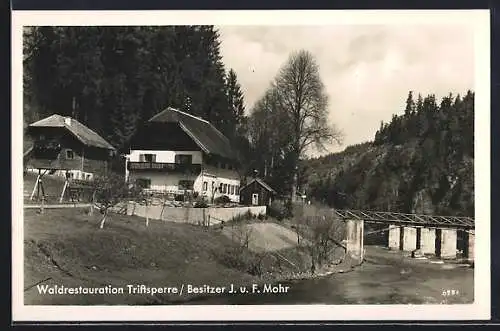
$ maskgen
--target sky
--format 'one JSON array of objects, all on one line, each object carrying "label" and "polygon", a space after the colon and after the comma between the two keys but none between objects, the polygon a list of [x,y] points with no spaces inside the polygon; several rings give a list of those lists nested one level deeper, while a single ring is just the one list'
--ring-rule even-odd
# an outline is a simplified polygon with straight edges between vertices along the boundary
[{"label": "sky", "polygon": [[409,90],[425,95],[432,93],[439,99],[450,93],[463,95],[468,89],[474,90],[474,37],[472,28],[465,25],[391,25],[274,26],[217,26],[220,34],[222,55],[226,68],[233,68],[244,93],[246,108],[249,113],[254,103],[261,98],[271,82],[292,52],[303,49],[311,52],[316,59],[329,100],[329,121],[344,133],[344,144],[329,146],[328,152],[339,152],[349,145],[372,140],[382,121],[389,122],[393,114],[402,114]]}]

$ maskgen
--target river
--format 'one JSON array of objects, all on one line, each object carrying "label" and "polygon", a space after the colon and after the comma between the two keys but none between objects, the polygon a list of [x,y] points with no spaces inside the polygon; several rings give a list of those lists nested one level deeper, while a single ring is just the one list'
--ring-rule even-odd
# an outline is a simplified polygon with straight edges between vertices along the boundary
[{"label": "river", "polygon": [[416,260],[404,253],[393,251],[380,247],[367,246],[365,262],[351,271],[313,279],[282,282],[282,286],[289,286],[287,293],[251,293],[251,284],[248,288],[249,294],[241,295],[228,295],[207,297],[193,301],[192,304],[338,304],[414,304],[437,303],[472,303],[474,295],[474,269],[465,265],[453,261],[444,263],[435,259]]}]

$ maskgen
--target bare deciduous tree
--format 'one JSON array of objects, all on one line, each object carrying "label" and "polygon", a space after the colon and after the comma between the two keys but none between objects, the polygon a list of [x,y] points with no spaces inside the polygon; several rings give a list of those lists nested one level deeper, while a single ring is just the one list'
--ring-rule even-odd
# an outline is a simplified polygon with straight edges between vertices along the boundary
[{"label": "bare deciduous tree", "polygon": [[338,258],[335,254],[336,249],[340,248],[343,252],[343,256],[345,256],[346,247],[341,243],[345,236],[345,226],[341,220],[330,215],[328,216],[316,214],[316,215],[307,217],[302,221],[297,221],[295,225],[296,229],[300,229],[300,236],[307,239],[307,241],[301,239],[301,245],[307,249],[311,258],[312,266],[311,271],[314,272],[315,267]]},{"label": "bare deciduous tree", "polygon": [[281,69],[272,86],[275,91],[280,110],[286,115],[287,127],[291,129],[288,134],[293,163],[292,168],[293,183],[291,195],[292,201],[295,201],[298,177],[298,161],[313,144],[318,150],[324,150],[327,143],[341,143],[342,133],[334,127],[328,123],[328,98],[326,94],[324,85],[320,79],[319,68],[312,54],[304,49],[291,55],[286,63]]},{"label": "bare deciduous tree", "polygon": [[134,186],[132,188],[127,185],[122,177],[117,175],[107,175],[109,176],[96,178],[93,183],[94,192],[93,197],[93,203],[98,206],[103,217],[100,222],[99,227],[102,229],[107,218],[110,209],[126,199],[130,197],[138,197],[140,190]]}]

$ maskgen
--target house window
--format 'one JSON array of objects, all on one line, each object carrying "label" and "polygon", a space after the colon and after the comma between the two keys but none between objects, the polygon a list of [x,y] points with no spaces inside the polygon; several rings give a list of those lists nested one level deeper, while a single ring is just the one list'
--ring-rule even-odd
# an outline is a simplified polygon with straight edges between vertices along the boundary
[{"label": "house window", "polygon": [[203,191],[207,191],[208,187],[208,183],[206,182],[207,181],[203,182]]},{"label": "house window", "polygon": [[175,156],[175,163],[178,164],[192,164],[192,155],[188,155],[178,154],[176,155]]},{"label": "house window", "polygon": [[223,193],[223,186],[222,182],[219,186],[219,192],[222,193]]},{"label": "house window", "polygon": [[71,150],[66,150],[66,159],[74,159],[74,152]]},{"label": "house window", "polygon": [[226,164],[222,162],[220,165],[221,168],[224,169],[226,168]]},{"label": "house window", "polygon": [[225,184],[223,186],[223,192],[225,195],[228,191],[228,186],[229,185]]},{"label": "house window", "polygon": [[140,154],[139,161],[142,162],[156,162],[156,154]]},{"label": "house window", "polygon": [[141,188],[145,189],[149,189],[151,186],[151,179],[147,178],[139,178],[137,179],[136,180],[136,184]]},{"label": "house window", "polygon": [[178,186],[179,190],[192,190],[194,186],[194,181],[192,180],[179,180]]},{"label": "house window", "polygon": [[235,187],[236,186],[232,185],[230,187],[230,194],[233,195],[234,195],[235,191]]},{"label": "house window", "polygon": [[236,186],[235,190],[235,194],[238,195],[239,195],[239,188],[240,190],[239,186]]}]

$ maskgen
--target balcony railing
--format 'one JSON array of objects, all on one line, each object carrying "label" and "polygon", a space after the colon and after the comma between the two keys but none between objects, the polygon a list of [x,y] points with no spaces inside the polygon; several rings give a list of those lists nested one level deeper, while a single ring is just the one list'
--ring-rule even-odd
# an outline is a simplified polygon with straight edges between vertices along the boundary
[{"label": "balcony railing", "polygon": [[127,169],[130,171],[134,171],[145,170],[149,171],[170,172],[177,172],[184,173],[188,172],[193,173],[201,173],[201,164],[189,164],[171,163],[149,162],[128,162]]}]

